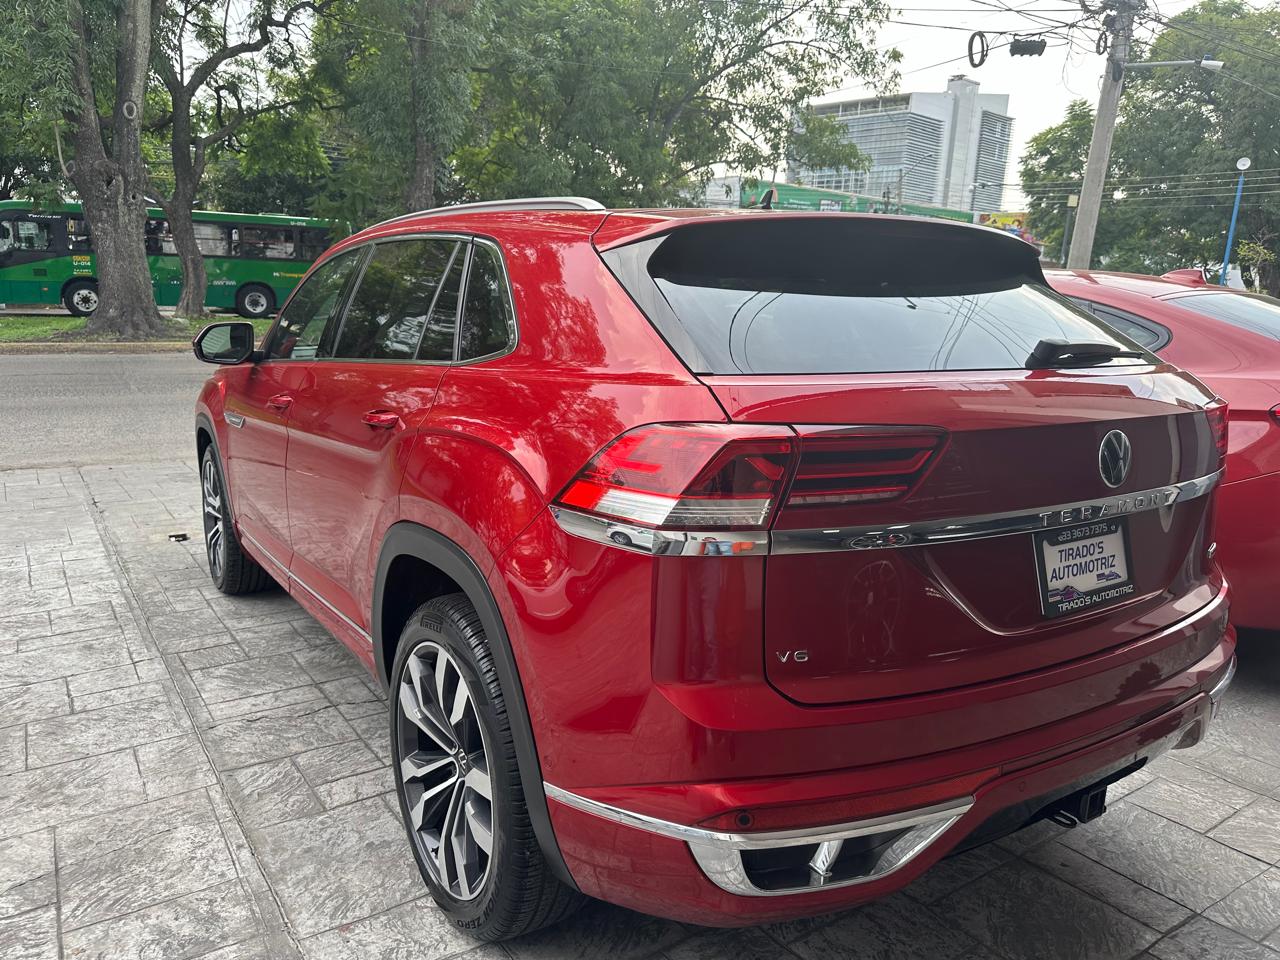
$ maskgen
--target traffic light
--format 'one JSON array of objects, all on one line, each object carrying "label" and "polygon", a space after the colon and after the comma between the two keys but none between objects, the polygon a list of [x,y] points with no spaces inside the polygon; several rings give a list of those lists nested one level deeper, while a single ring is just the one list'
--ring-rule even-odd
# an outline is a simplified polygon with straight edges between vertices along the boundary
[{"label": "traffic light", "polygon": [[1011,56],[1041,56],[1046,51],[1047,42],[1044,38],[1038,39],[1015,39],[1010,42],[1009,49]]}]

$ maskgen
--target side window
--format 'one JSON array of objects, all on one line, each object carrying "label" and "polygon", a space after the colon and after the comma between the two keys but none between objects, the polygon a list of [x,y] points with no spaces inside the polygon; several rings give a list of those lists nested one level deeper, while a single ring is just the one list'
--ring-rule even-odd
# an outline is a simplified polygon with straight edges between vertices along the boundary
[{"label": "side window", "polygon": [[295,230],[290,228],[239,227],[232,230],[232,255],[237,257],[275,259],[295,259]]},{"label": "side window", "polygon": [[12,247],[19,250],[34,251],[41,251],[50,249],[53,244],[53,234],[51,222],[46,220],[33,220],[15,219],[8,224],[12,231],[11,235]]},{"label": "side window", "polygon": [[1153,351],[1163,348],[1170,342],[1171,336],[1168,330],[1162,326],[1146,319],[1096,303],[1085,303],[1086,308],[1100,320],[1143,347]]},{"label": "side window", "polygon": [[466,360],[502,352],[508,348],[514,338],[514,319],[507,284],[496,252],[487,244],[476,242],[474,248],[467,284],[460,338],[459,360]]},{"label": "side window", "polygon": [[453,264],[461,261],[465,245],[453,240],[415,239],[377,243],[342,324],[333,357],[343,359],[400,359],[451,360],[456,322],[456,287],[452,297],[452,307],[444,291],[446,277],[454,277]]},{"label": "side window", "polygon": [[209,256],[226,257],[228,252],[228,228],[221,224],[205,222],[195,222],[193,226],[197,245],[202,255]]},{"label": "side window", "polygon": [[300,249],[299,254],[301,259],[316,260],[330,245],[327,231],[321,228],[303,228],[299,230],[300,238]]},{"label": "side window", "polygon": [[279,318],[266,351],[268,359],[311,359],[315,357],[325,328],[340,307],[348,281],[364,250],[360,248],[340,254],[318,267],[296,292]]}]

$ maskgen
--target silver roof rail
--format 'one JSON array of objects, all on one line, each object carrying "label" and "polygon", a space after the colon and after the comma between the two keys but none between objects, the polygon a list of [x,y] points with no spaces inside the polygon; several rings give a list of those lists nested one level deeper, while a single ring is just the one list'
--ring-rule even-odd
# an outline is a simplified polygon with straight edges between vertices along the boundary
[{"label": "silver roof rail", "polygon": [[584,197],[566,196],[564,197],[542,197],[484,201],[457,204],[438,207],[416,212],[385,220],[373,226],[383,226],[415,218],[461,212],[484,211],[495,212],[510,211],[559,210],[601,211],[607,209],[596,200]]}]

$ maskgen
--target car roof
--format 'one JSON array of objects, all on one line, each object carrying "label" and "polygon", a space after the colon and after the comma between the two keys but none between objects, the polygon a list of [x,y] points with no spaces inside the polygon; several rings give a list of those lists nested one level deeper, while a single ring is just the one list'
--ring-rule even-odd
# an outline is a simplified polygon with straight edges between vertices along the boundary
[{"label": "car roof", "polygon": [[1045,271],[1046,279],[1056,286],[1060,281],[1082,290],[1089,285],[1157,299],[1172,295],[1189,293],[1201,289],[1187,284],[1147,275],[1118,272],[1078,270],[1050,270]]}]

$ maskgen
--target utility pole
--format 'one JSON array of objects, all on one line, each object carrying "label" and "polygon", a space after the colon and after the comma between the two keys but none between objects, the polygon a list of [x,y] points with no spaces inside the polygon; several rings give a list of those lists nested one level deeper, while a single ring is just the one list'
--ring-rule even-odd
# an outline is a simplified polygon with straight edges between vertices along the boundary
[{"label": "utility pole", "polygon": [[[1108,169],[1119,103],[1122,91],[1125,64],[1128,58],[1135,15],[1144,5],[1144,0],[1109,0],[1102,7],[1114,11],[1110,20],[1110,41],[1106,72],[1104,73],[1074,228],[1066,265],[1070,269],[1088,269],[1090,265],[1104,183]],[[1099,13],[1084,6],[1082,1],[1086,13]]]}]

